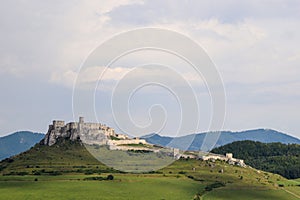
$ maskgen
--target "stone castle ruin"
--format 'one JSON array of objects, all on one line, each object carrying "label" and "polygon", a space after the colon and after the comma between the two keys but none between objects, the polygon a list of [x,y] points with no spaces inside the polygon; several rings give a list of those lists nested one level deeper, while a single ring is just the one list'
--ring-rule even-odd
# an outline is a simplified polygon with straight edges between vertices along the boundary
[{"label": "stone castle ruin", "polygon": [[191,158],[205,160],[222,160],[228,162],[229,164],[236,165],[243,167],[246,166],[243,160],[233,158],[233,155],[231,153],[227,153],[225,156],[216,154],[201,152],[185,152],[175,148],[163,147],[156,145],[151,144],[146,142],[146,140],[137,138],[130,138],[124,134],[117,134],[113,128],[109,127],[104,124],[98,123],[85,123],[83,117],[79,117],[79,122],[70,122],[66,124],[64,121],[54,120],[52,124],[50,124],[47,134],[45,136],[44,140],[40,141],[45,145],[52,146],[61,138],[68,139],[72,141],[81,140],[84,144],[91,145],[103,145],[107,146],[111,150],[118,150],[125,151],[132,150],[145,151],[149,151],[157,153],[162,152],[167,152],[172,155],[174,159],[187,158]]},{"label": "stone castle ruin", "polygon": [[208,155],[204,155],[199,157],[200,159],[205,161],[206,160],[210,160],[214,161],[217,160],[221,160],[227,162],[228,164],[235,165],[243,167],[246,167],[246,165],[242,159],[238,159],[234,158],[232,153],[226,153],[225,156],[222,155],[209,153]]},{"label": "stone castle ruin", "polygon": [[59,138],[64,138],[69,139],[73,141],[80,139],[84,144],[88,144],[107,145],[113,149],[117,149],[117,145],[132,144],[146,144],[145,140],[137,138],[130,139],[127,135],[123,134],[116,134],[114,129],[103,124],[99,123],[88,123],[84,122],[84,118],[79,116],[79,122],[72,122],[65,124],[65,121],[54,120],[52,124],[50,125],[47,133],[44,139],[44,145],[51,146],[56,143]]}]

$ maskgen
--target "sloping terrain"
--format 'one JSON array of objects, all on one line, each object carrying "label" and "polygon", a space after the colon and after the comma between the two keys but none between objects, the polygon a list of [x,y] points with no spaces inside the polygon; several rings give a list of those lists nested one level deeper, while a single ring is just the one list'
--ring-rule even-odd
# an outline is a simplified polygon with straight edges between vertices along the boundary
[{"label": "sloping terrain", "polygon": [[[16,156],[3,160],[0,164],[0,186],[1,198],[10,199],[24,199],[24,197],[35,199],[43,198],[52,199],[62,198],[77,199],[87,198],[92,199],[191,199],[242,199],[275,199],[296,199],[294,190],[297,190],[298,185],[290,186],[288,180],[278,175],[257,170],[249,167],[245,168],[231,165],[221,161],[204,161],[192,159],[181,159],[162,169],[154,172],[136,174],[119,172],[102,164],[92,156],[79,141],[59,140],[54,146],[48,146],[37,144],[29,150]],[[106,177],[110,174],[114,175],[114,180],[110,181],[98,181],[104,179],[98,177]],[[284,190],[279,184],[284,185]],[[286,190],[293,193],[291,194],[285,191]]]}]

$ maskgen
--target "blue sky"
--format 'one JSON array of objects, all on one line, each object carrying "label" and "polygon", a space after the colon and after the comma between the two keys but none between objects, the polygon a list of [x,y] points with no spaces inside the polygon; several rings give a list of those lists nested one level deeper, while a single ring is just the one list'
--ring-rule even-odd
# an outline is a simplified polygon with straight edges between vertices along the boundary
[{"label": "blue sky", "polygon": [[[138,28],[151,27],[165,28],[185,34],[203,47],[215,64],[223,80],[226,93],[226,115],[223,130],[242,130],[256,128],[272,128],[300,137],[300,126],[298,120],[300,116],[300,48],[300,1],[294,1],[138,1],[47,1],[11,1],[2,2],[0,15],[0,71],[1,93],[0,116],[0,135],[5,135],[18,130],[29,130],[46,132],[49,123],[55,118],[73,121],[72,100],[72,89],[80,66],[93,50],[100,44],[118,33]],[[143,125],[148,123],[148,110],[143,109],[159,102],[165,107],[169,120],[162,134],[172,134],[178,123],[178,108],[173,98],[159,89],[150,89],[136,95],[136,102],[131,106],[133,118]],[[127,74],[129,64],[142,63],[155,58],[162,60],[172,59],[165,55],[159,57],[154,53],[149,53],[145,56],[138,54],[118,62],[117,70],[110,70],[105,77],[108,82],[120,80],[120,73]],[[111,88],[97,92],[98,104],[96,105],[99,120],[115,127],[106,94]],[[208,94],[199,87],[200,105],[202,109],[200,132],[208,130],[210,112]],[[98,76],[96,71],[86,72],[86,79],[95,82]],[[183,72],[189,80],[193,80],[193,73]],[[138,75],[142,77],[150,72],[145,71]],[[159,117],[163,114],[159,111],[155,116]]]}]

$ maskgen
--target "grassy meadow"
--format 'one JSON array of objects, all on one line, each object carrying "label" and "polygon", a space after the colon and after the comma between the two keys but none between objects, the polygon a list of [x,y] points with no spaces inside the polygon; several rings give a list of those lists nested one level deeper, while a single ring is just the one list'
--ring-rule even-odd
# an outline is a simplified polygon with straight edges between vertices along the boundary
[{"label": "grassy meadow", "polygon": [[[156,199],[160,200],[202,199],[206,200],[215,199],[263,199],[296,200],[299,193],[299,180],[288,180],[278,175],[258,171],[254,169],[244,168],[228,165],[221,162],[212,163],[193,160],[179,160],[171,165],[154,173],[146,174],[119,173],[95,173],[90,175],[77,173],[72,173],[60,175],[26,175],[22,176],[10,175],[0,176],[0,199],[93,199],[114,200],[136,199],[151,200]],[[114,176],[114,180],[85,180],[94,177],[106,177],[110,174]],[[210,188],[207,186],[216,185],[216,183],[222,183],[222,185]],[[220,169],[223,169],[223,173],[220,173]]]},{"label": "grassy meadow", "polygon": [[[6,200],[13,199],[92,199],[109,200],[113,199],[117,200],[151,200],[171,200],[178,199],[182,200],[237,199],[263,199],[290,200],[299,199],[300,184],[300,180],[288,180],[282,176],[254,169],[250,167],[244,168],[227,164],[221,161],[203,161],[191,159],[181,159],[174,162],[170,165],[159,170],[146,173],[126,173],[115,170],[102,164],[93,157],[89,153],[83,146],[78,143],[74,144],[67,141],[64,141],[50,147],[41,145],[37,145],[26,152],[0,162],[0,199]],[[113,175],[114,180],[106,180],[107,175]]]},{"label": "grassy meadow", "polygon": [[[165,177],[152,175],[148,176],[118,174],[114,176],[114,180],[110,181],[83,181],[84,176],[76,175],[78,176],[60,176],[53,179],[48,179],[48,177],[25,176],[20,179],[20,177],[8,177],[12,179],[6,181],[0,180],[0,187],[1,199],[31,199],[102,199],[104,200],[119,199],[123,200],[128,199],[136,200],[145,199],[191,199],[203,186],[187,178]],[[38,177],[38,182],[33,180]]]}]

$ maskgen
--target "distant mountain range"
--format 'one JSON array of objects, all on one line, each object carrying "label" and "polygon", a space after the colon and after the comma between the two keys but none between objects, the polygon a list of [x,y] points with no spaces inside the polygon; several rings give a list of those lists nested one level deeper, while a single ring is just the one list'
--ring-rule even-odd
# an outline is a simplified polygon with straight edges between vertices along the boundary
[{"label": "distant mountain range", "polygon": [[[264,143],[268,143],[279,142],[285,144],[300,144],[300,139],[291,136],[274,130],[268,129],[256,129],[254,130],[249,130],[237,132],[225,131],[221,131],[218,139],[214,147],[222,146],[236,141],[242,141],[247,140],[256,141]],[[205,150],[201,148],[207,134],[212,134],[208,132],[203,133],[195,134],[178,137],[173,137],[161,136],[157,134],[152,134],[141,137],[148,142],[154,144],[163,146],[167,146],[186,150],[194,150],[192,151]]]},{"label": "distant mountain range", "polygon": [[9,157],[20,153],[27,150],[43,139],[45,135],[40,133],[36,133],[28,131],[19,131],[21,132],[16,132],[7,136],[1,137],[0,138],[0,160],[4,159]]},{"label": "distant mountain range", "polygon": [[[246,140],[257,141],[265,143],[279,142],[285,144],[300,144],[300,139],[296,138],[280,132],[274,130],[268,129],[258,129],[254,130],[250,130],[238,132],[225,131],[221,131],[220,136],[217,141],[215,147],[221,146],[237,141],[242,141]],[[43,139],[45,135],[40,133],[36,133],[28,131],[20,131],[4,137],[0,137],[0,160],[1,160],[20,153],[27,150]],[[156,145],[172,147],[187,150],[192,150],[196,151],[201,149],[202,144],[207,133],[199,133],[178,137],[174,137],[161,136],[157,134],[152,134],[141,137],[148,142]]]}]

